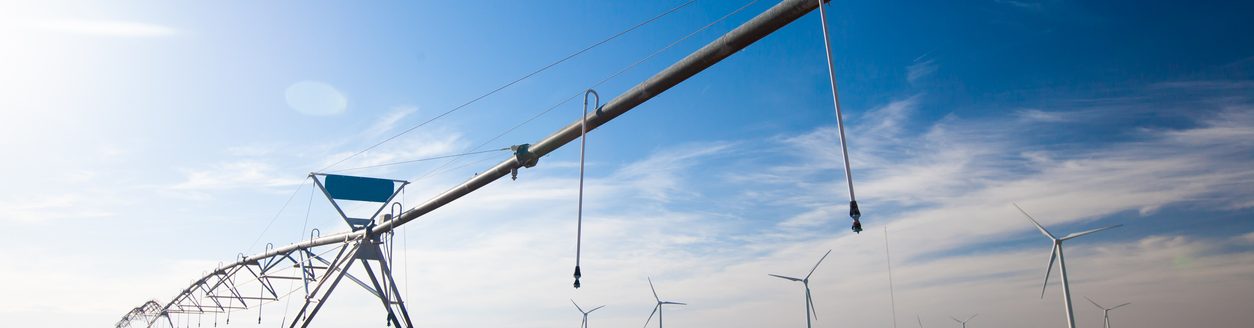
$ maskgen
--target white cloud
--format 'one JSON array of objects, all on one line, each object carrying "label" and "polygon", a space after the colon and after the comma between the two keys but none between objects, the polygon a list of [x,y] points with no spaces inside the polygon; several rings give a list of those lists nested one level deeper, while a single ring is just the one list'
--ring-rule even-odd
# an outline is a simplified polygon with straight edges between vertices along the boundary
[{"label": "white cloud", "polygon": [[408,117],[409,117],[418,112],[418,108],[410,106],[401,106],[393,109],[379,119],[364,132],[368,135],[364,139],[377,139],[376,137],[384,133],[391,132],[396,128],[397,123]]},{"label": "white cloud", "polygon": [[[982,246],[1023,237],[1040,238],[1008,203],[1017,201],[1048,225],[1075,224],[1114,214],[1201,203],[1237,204],[1250,202],[1249,193],[1233,192],[1254,182],[1254,167],[1248,158],[1254,146],[1242,139],[1254,125],[1254,117],[1227,112],[1186,129],[1145,131],[1138,140],[1062,149],[1033,149],[1031,139],[1018,131],[1038,123],[1010,117],[983,120],[943,119],[916,135],[902,129],[919,99],[898,100],[851,129],[855,154],[865,158],[855,169],[868,231],[858,236],[844,232],[843,184],[833,131],[822,129],[799,136],[683,145],[660,151],[589,182],[583,246],[584,289],[570,289],[574,250],[575,170],[529,171],[517,181],[500,181],[407,225],[409,264],[398,264],[416,325],[544,327],[572,323],[579,318],[566,299],[609,305],[593,319],[604,325],[640,325],[653,300],[644,277],[653,277],[662,295],[691,305],[667,310],[667,323],[683,326],[749,327],[799,325],[802,319],[800,288],[765,274],[803,274],[825,249],[835,249],[812,282],[821,320],[852,326],[887,325],[889,312],[882,237],[876,226],[892,226],[899,317],[917,313],[930,325],[951,315],[981,313],[980,325],[1046,327],[1061,323],[1056,281],[1044,300],[1037,299],[1048,242],[1030,248]],[[1075,300],[1087,295],[1103,300],[1135,302],[1117,320],[1131,327],[1180,326],[1206,318],[1218,326],[1236,326],[1254,319],[1244,308],[1254,294],[1254,253],[1224,251],[1242,240],[1191,237],[1168,232],[1121,242],[1103,242],[1101,237],[1087,237],[1068,244],[1067,253]],[[381,309],[354,286],[348,284],[319,322],[348,326]],[[747,201],[770,212],[728,212],[707,205]],[[719,200],[703,194],[730,184],[744,193]],[[1098,325],[1095,309],[1077,306],[1081,326]],[[747,167],[714,163],[752,161],[757,158],[785,159]],[[451,179],[426,183],[445,187],[461,181]],[[728,177],[747,172],[761,174],[732,180]]]},{"label": "white cloud", "polygon": [[1032,122],[1040,122],[1044,123],[1055,122],[1066,122],[1071,120],[1066,114],[1057,112],[1050,112],[1034,109],[1023,109],[1016,111],[1016,115],[1022,120]]},{"label": "white cloud", "polygon": [[710,144],[688,145],[654,154],[642,160],[626,166],[615,173],[611,180],[626,182],[627,189],[643,195],[651,201],[664,204],[672,201],[674,197],[692,193],[681,178],[681,174],[689,168],[705,160],[709,157],[721,154],[726,155],[729,150],[733,149],[734,143],[716,143]]},{"label": "white cloud", "polygon": [[[330,171],[345,170],[356,173],[379,173],[406,166],[392,166],[397,163],[453,154],[463,151],[468,151],[468,142],[461,133],[441,128],[433,127],[429,129],[418,129],[382,145],[359,154],[355,151],[346,151],[323,156],[324,160],[317,166],[321,168],[347,158],[333,167]],[[442,163],[442,161],[423,161],[411,163],[411,165]],[[358,168],[371,168],[363,171]]]},{"label": "white cloud", "polygon": [[303,114],[315,116],[326,116],[340,114],[347,110],[348,99],[342,92],[329,84],[323,82],[306,80],[294,83],[285,90],[285,98],[289,107]]},{"label": "white cloud", "polygon": [[934,59],[928,59],[924,60],[917,60],[912,64],[907,67],[907,73],[906,78],[909,83],[914,84],[919,80],[936,72],[939,68],[938,64],[936,64]]},{"label": "white cloud", "polygon": [[151,23],[128,21],[95,20],[73,19],[48,19],[31,21],[23,25],[33,28],[57,32],[89,36],[135,38],[143,38],[166,37],[176,35],[178,31],[170,27]]},{"label": "white cloud", "polygon": [[272,164],[257,160],[246,159],[219,163],[203,169],[185,169],[185,177],[183,181],[173,185],[168,190],[178,192],[192,192],[197,194],[206,192],[242,188],[269,188],[295,185],[301,183],[303,176],[287,178],[280,175]]},{"label": "white cloud", "polygon": [[68,192],[54,195],[17,197],[9,199],[0,199],[0,221],[39,222],[63,219],[83,219],[107,217],[115,215],[112,211],[106,208],[106,204],[96,197],[103,196],[93,193]]},{"label": "white cloud", "polygon": [[1044,9],[1044,3],[1039,1],[1028,1],[1006,0],[996,0],[995,2],[1008,5],[1022,9],[1029,10],[1038,11]]}]

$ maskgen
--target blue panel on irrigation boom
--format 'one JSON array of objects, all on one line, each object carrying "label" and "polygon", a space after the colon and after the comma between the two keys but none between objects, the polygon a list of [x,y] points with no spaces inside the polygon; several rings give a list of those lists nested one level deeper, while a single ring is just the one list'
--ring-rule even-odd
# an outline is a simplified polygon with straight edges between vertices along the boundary
[{"label": "blue panel on irrigation boom", "polygon": [[351,176],[327,174],[325,177],[325,182],[328,195],[332,198],[337,199],[374,202],[387,202],[393,195],[396,190],[394,180],[364,177]]},{"label": "blue panel on irrigation boom", "polygon": [[[324,193],[330,201],[332,205],[350,227],[354,231],[365,228],[374,223],[373,218],[379,215],[393,199],[408,183],[407,181],[320,173],[311,173],[311,177],[315,183]],[[340,206],[336,200],[345,200],[381,203],[379,207],[369,217],[361,218],[350,217]],[[322,176],[326,183],[318,181],[316,176]]]}]

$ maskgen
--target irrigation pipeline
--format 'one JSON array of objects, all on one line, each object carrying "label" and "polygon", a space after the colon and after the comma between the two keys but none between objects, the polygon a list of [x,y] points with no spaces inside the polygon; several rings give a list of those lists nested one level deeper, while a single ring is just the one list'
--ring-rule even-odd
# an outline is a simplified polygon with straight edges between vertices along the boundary
[{"label": "irrigation pipeline", "polygon": [[[284,255],[293,251],[357,240],[386,233],[456,200],[507,175],[517,178],[518,169],[534,167],[542,157],[579,138],[586,123],[586,131],[590,132],[697,74],[819,7],[819,0],[784,0],[743,24],[713,41],[606,103],[598,110],[562,128],[533,144],[525,144],[515,147],[513,156],[499,163],[480,174],[391,219],[361,230],[337,233],[279,247],[251,256],[245,256],[234,262],[220,267],[197,280],[202,282],[213,276],[232,271],[241,266],[254,264],[271,257]],[[167,309],[178,299],[192,290],[192,285],[163,308]]]}]

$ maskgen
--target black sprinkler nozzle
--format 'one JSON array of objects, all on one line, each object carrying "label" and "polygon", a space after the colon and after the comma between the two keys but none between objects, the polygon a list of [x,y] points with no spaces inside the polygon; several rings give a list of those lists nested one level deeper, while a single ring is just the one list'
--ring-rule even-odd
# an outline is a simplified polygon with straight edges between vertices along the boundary
[{"label": "black sprinkler nozzle", "polygon": [[850,216],[853,221],[851,229],[856,233],[859,233],[863,230],[859,219],[861,215],[859,208],[856,201],[850,201]]},{"label": "black sprinkler nozzle", "polygon": [[580,288],[581,285],[579,279],[581,278],[581,274],[580,267],[576,266],[575,270],[573,275],[575,279],[574,283],[573,285],[575,289]]}]

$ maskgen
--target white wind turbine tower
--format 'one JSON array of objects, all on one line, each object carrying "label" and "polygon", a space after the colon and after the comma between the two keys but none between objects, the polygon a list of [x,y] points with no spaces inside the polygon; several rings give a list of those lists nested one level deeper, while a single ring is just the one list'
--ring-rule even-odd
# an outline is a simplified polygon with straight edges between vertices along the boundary
[{"label": "white wind turbine tower", "polygon": [[582,322],[580,328],[588,328],[588,315],[592,312],[605,306],[605,305],[598,306],[587,311],[582,310],[582,308],[576,303],[572,299],[571,301],[582,314],[583,316]]},{"label": "white wind turbine tower", "polygon": [[960,323],[962,328],[966,328],[966,323],[973,319],[974,317],[978,316],[978,313],[977,313],[965,320],[960,320],[955,318],[951,316],[952,317],[950,318],[956,322]]},{"label": "white wind turbine tower", "polygon": [[1049,232],[1025,211],[1016,204],[1011,203],[1029,220],[1035,225],[1042,234],[1051,239],[1053,243],[1050,260],[1048,265],[1044,283],[1042,287],[1041,296],[1043,299],[1055,258],[1057,257],[1063,293],[1063,298],[1067,316],[1068,328],[1075,328],[1075,322],[1067,273],[1065,263],[1065,259],[1063,255],[1062,242],[1082,236],[1105,230],[1122,226],[1121,224],[1095,229],[1070,234],[1060,238],[1056,237]]},{"label": "white wind turbine tower", "polygon": [[663,323],[662,320],[662,305],[688,305],[685,303],[666,301],[661,301],[659,296],[658,296],[650,278],[649,279],[650,287],[654,295],[657,302],[652,312],[643,327],[646,327],[655,313],[659,319],[659,328],[662,328]]},{"label": "white wind turbine tower", "polygon": [[775,277],[798,282],[801,282],[805,288],[806,314],[806,318],[807,328],[811,327],[811,316],[813,316],[814,320],[817,320],[817,311],[814,309],[812,301],[810,288],[808,286],[809,279],[822,261],[830,254],[831,250],[829,250],[815,265],[809,273],[803,278],[797,278],[771,274],[768,275]]},{"label": "white wind turbine tower", "polygon": [[1100,305],[1091,299],[1087,297],[1085,297],[1088,301],[1097,307],[1103,310],[1104,322],[1104,328],[1110,328],[1109,313],[1112,310],[1131,304],[1132,303],[1125,303],[1115,306],[1111,308],[1106,308]]}]

